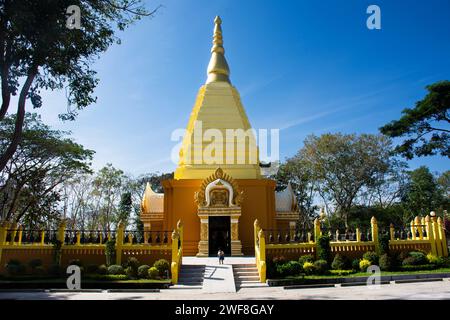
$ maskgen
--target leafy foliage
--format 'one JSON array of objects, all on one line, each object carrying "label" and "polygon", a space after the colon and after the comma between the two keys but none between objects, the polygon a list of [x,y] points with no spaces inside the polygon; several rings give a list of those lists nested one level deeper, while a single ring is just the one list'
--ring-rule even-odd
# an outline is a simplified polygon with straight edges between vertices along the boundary
[{"label": "leafy foliage", "polygon": [[160,259],[156,261],[153,266],[158,270],[160,276],[162,277],[166,277],[166,273],[167,275],[170,271],[170,265],[168,261],[164,259]]},{"label": "leafy foliage", "polygon": [[429,91],[423,100],[417,101],[414,108],[407,108],[403,110],[401,118],[393,121],[380,128],[381,132],[391,137],[404,137],[406,138],[400,145],[396,147],[396,151],[407,159],[411,159],[415,156],[426,156],[439,154],[443,156],[450,157],[450,137],[448,127],[450,120],[449,110],[450,106],[450,81],[440,81],[425,87]]},{"label": "leafy foliage", "polygon": [[317,240],[317,256],[318,260],[322,260],[327,262],[329,264],[331,261],[332,256],[331,254],[330,237],[327,235],[321,235]]}]

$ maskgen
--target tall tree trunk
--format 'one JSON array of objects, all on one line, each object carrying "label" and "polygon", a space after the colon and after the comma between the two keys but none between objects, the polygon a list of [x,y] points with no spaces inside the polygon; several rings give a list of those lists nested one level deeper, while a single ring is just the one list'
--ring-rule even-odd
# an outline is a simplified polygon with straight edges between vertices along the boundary
[{"label": "tall tree trunk", "polygon": [[12,140],[10,144],[4,153],[0,157],[0,171],[2,171],[6,166],[8,162],[13,156],[22,137],[22,133],[25,114],[25,105],[27,96],[33,82],[37,74],[37,67],[33,67],[30,71],[22,88],[20,94],[18,103],[18,107],[16,117],[15,128]]}]

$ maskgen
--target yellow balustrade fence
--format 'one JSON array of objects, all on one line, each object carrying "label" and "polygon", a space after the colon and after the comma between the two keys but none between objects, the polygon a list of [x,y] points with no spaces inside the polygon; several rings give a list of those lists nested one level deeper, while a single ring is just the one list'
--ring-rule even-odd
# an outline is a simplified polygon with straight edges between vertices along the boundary
[{"label": "yellow balustrade fence", "polygon": [[[71,260],[78,259],[85,265],[94,264],[98,265],[106,263],[106,240],[113,240],[115,244],[115,263],[120,264],[129,257],[136,257],[141,263],[151,265],[158,259],[164,259],[171,261],[172,281],[177,281],[181,262],[181,256],[183,248],[183,227],[180,220],[170,236],[170,231],[160,231],[146,230],[145,232],[125,230],[123,223],[119,223],[117,229],[112,231],[88,230],[67,230],[65,223],[60,224],[58,230],[24,230],[22,226],[5,222],[0,225],[0,273],[5,272],[5,264],[12,260],[17,260],[27,265],[31,260],[40,259],[44,267],[57,264],[63,267],[67,266]],[[55,246],[55,240],[60,243],[59,258],[55,262],[55,256],[58,250]]]},{"label": "yellow balustrade fence", "polygon": [[[266,281],[266,258],[270,259],[281,256],[297,260],[300,256],[308,254],[315,256],[317,251],[317,240],[319,236],[326,232],[326,228],[321,228],[320,219],[314,220],[314,239],[310,233],[302,237],[292,237],[292,230],[288,230],[285,237],[281,236],[278,230],[278,237],[273,237],[271,230],[268,244],[266,240],[267,233],[261,228],[258,219],[254,223],[255,257],[261,283]],[[442,219],[434,216],[427,216],[422,218],[416,217],[409,225],[408,230],[399,228],[397,229],[391,224],[389,230],[389,249],[395,252],[419,250],[441,257],[448,257],[448,249],[444,226]],[[330,241],[331,252],[334,254],[340,253],[352,258],[360,258],[365,252],[372,251],[378,251],[380,245],[378,225],[376,218],[372,217],[370,225],[370,230],[366,234],[361,232],[358,227],[351,236],[340,234],[337,229],[334,236],[329,229],[328,233],[336,241]]]}]

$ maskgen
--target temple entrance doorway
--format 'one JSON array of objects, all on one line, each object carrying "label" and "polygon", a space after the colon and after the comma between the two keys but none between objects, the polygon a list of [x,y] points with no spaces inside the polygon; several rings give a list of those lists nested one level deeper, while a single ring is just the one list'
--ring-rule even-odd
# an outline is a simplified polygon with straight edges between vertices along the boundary
[{"label": "temple entrance doorway", "polygon": [[224,252],[228,257],[231,253],[231,222],[230,216],[211,216],[208,218],[209,232],[209,256],[216,256],[220,247]]}]

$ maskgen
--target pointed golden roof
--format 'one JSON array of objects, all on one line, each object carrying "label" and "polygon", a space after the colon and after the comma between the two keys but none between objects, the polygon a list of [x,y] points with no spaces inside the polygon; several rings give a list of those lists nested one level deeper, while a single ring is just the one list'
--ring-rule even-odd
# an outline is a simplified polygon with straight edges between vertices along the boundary
[{"label": "pointed golden roof", "polygon": [[252,129],[241,101],[240,96],[235,87],[231,85],[229,78],[230,71],[224,55],[223,41],[220,16],[214,19],[215,24],[211,57],[208,67],[208,77],[206,82],[200,89],[190,117],[180,151],[179,163],[174,175],[175,179],[204,179],[213,174],[219,166],[235,179],[260,179],[259,157],[255,134]]},{"label": "pointed golden roof", "polygon": [[225,58],[224,53],[222,30],[221,25],[222,21],[220,17],[216,15],[214,22],[215,24],[213,36],[213,45],[211,49],[211,56],[209,64],[207,69],[207,73],[208,77],[206,83],[209,83],[219,81],[226,82],[230,83],[229,76],[230,72],[228,64]]}]

